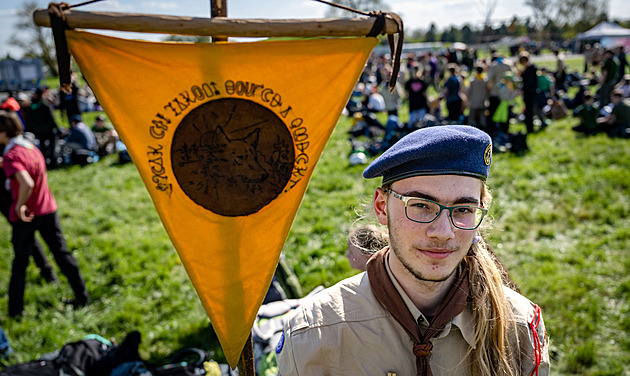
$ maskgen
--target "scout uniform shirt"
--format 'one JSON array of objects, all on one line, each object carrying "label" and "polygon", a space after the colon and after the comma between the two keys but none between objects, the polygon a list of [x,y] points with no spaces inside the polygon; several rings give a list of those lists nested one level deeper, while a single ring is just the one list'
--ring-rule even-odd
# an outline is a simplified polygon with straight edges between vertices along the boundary
[{"label": "scout uniform shirt", "polygon": [[[416,358],[413,352],[413,342],[404,330],[372,293],[367,273],[362,273],[345,280],[303,302],[292,314],[287,321],[283,335],[277,350],[277,360],[281,376],[303,375],[332,376],[367,375],[401,376],[416,375]],[[474,327],[471,310],[469,306],[444,327],[442,331],[432,339],[433,347],[430,364],[434,376],[447,375],[461,376],[469,374],[465,359],[467,352],[474,340]],[[535,369],[537,357],[540,361],[538,376],[548,375],[549,365],[547,347],[544,341],[545,331],[542,319],[533,331],[529,325],[536,320],[536,306],[524,297],[505,287],[506,298],[512,303],[514,318],[517,323],[521,351],[515,362],[521,366],[521,374],[530,376]],[[414,305],[390,273],[388,262],[386,266],[391,279],[422,328],[428,328],[427,320]]]}]

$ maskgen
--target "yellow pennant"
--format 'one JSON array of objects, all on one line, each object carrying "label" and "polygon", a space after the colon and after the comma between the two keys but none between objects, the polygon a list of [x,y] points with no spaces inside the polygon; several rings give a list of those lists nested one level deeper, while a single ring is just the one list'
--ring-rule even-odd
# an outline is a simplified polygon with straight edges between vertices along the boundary
[{"label": "yellow pennant", "polygon": [[283,246],[317,161],[377,40],[369,37],[209,44],[159,43],[127,40],[68,30],[67,35],[70,51],[128,149],[217,334],[229,364],[235,367],[271,280]]}]

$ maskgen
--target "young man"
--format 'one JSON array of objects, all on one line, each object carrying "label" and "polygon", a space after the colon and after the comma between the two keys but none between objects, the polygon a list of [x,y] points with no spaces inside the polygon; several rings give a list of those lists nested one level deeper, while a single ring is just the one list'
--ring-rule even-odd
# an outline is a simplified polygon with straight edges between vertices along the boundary
[{"label": "young man", "polygon": [[89,296],[83,279],[79,271],[77,262],[67,249],[57,213],[57,207],[54,197],[47,184],[46,164],[42,153],[21,135],[22,131],[17,115],[0,110],[0,145],[4,145],[3,167],[10,184],[13,200],[10,217],[13,227],[12,241],[15,255],[12,266],[12,272],[9,287],[9,317],[22,316],[24,303],[25,275],[33,245],[35,230],[39,232],[49,248],[62,272],[68,279],[76,297],[67,303],[76,307],[86,305],[89,301]]},{"label": "young man", "polygon": [[473,127],[453,125],[424,128],[405,136],[364,170],[365,178],[383,177],[382,185],[374,194],[373,205],[378,221],[389,229],[389,245],[374,255],[367,264],[367,273],[358,274],[304,301],[288,320],[276,351],[280,372],[283,376],[304,375],[399,375],[547,375],[549,371],[548,351],[540,308],[505,285],[506,278],[478,230],[491,200],[485,184],[491,161],[492,141],[486,133]]}]

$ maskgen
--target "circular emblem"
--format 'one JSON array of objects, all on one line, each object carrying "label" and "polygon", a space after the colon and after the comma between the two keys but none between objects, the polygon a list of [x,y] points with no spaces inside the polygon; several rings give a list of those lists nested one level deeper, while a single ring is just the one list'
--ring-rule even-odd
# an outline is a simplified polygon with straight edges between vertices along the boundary
[{"label": "circular emblem", "polygon": [[491,161],[492,151],[492,144],[489,144],[486,148],[484,152],[484,162],[487,166],[490,165]]},{"label": "circular emblem", "polygon": [[217,214],[225,216],[244,216],[257,212],[271,202],[281,193],[291,176],[295,155],[292,136],[283,122],[276,114],[263,106],[249,100],[233,98],[222,98],[205,103],[187,114],[174,132],[171,150],[171,157],[174,176],[184,193],[197,204]]}]

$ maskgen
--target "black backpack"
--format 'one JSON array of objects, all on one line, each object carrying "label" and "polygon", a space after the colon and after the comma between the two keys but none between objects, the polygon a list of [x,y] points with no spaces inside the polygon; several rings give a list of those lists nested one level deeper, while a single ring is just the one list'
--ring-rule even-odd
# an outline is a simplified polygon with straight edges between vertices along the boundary
[{"label": "black backpack", "polygon": [[60,375],[77,376],[109,376],[113,368],[122,363],[140,359],[137,348],[140,341],[140,333],[136,331],[130,333],[120,346],[115,346],[110,342],[99,336],[90,336],[82,340],[66,344],[56,352],[45,355],[40,359],[10,366],[0,371],[0,376],[56,376]]},{"label": "black backpack", "polygon": [[58,376],[59,372],[55,364],[51,361],[37,360],[18,364],[6,367],[0,371],[0,376]]},{"label": "black backpack", "polygon": [[57,376],[63,373],[72,376],[83,376],[91,365],[106,353],[111,346],[96,339],[87,339],[67,344],[58,351],[58,355],[51,360],[42,359],[18,364],[7,367],[0,371],[0,376]]}]

